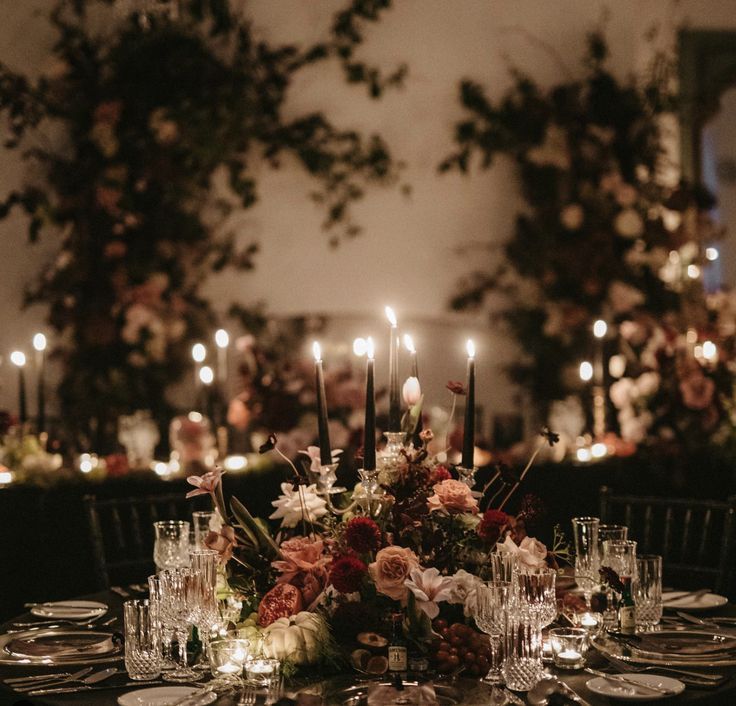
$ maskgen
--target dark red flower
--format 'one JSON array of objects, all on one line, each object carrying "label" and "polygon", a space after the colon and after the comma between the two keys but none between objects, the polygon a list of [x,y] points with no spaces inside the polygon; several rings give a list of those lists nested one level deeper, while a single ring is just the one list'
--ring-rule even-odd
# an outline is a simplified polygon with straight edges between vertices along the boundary
[{"label": "dark red flower", "polygon": [[462,382],[454,381],[449,381],[445,387],[452,393],[458,395],[465,395],[466,393],[465,388]]},{"label": "dark red flower", "polygon": [[432,472],[430,481],[432,485],[436,484],[448,479],[452,478],[450,471],[443,465],[439,465],[434,468]]},{"label": "dark red flower", "polygon": [[493,509],[489,509],[484,513],[478,528],[478,535],[484,540],[494,545],[501,537],[501,534],[504,528],[508,526],[510,522],[510,517],[502,511]]},{"label": "dark red flower", "polygon": [[356,517],[348,521],[345,530],[345,541],[349,548],[358,553],[367,553],[379,549],[381,545],[381,531],[375,521],[367,517]]},{"label": "dark red flower", "polygon": [[330,582],[336,590],[342,593],[352,593],[358,591],[363,580],[367,572],[367,565],[355,556],[343,556],[335,561],[332,566],[330,572]]}]

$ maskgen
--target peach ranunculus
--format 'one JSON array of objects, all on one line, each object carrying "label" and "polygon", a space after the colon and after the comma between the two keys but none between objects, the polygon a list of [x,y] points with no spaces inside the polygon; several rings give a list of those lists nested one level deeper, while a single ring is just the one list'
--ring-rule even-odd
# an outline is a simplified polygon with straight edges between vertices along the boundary
[{"label": "peach ranunculus", "polygon": [[369,572],[378,592],[393,599],[402,601],[406,599],[409,590],[405,583],[412,570],[419,568],[419,560],[411,549],[398,546],[389,546],[380,550],[376,555],[375,561],[369,565]]},{"label": "peach ranunculus", "polygon": [[701,371],[697,371],[690,374],[681,381],[679,386],[684,405],[690,409],[702,411],[708,408],[712,401],[715,389],[715,383],[711,378],[706,376]]},{"label": "peach ranunculus", "polygon": [[283,542],[280,546],[282,560],[272,561],[272,566],[282,574],[277,581],[291,582],[296,575],[301,573],[318,571],[322,569],[331,561],[331,557],[324,552],[325,546],[322,540],[303,537],[296,537]]},{"label": "peach ranunculus", "polygon": [[212,531],[208,533],[204,540],[205,546],[209,549],[217,551],[220,556],[220,563],[224,564],[232,558],[233,551],[237,545],[237,541],[234,528],[228,525],[224,525],[218,532]]},{"label": "peach ranunculus", "polygon": [[461,513],[469,513],[476,514],[478,511],[478,501],[473,496],[469,487],[463,482],[453,479],[447,479],[433,486],[434,494],[427,500],[430,511],[443,511],[450,514]]}]

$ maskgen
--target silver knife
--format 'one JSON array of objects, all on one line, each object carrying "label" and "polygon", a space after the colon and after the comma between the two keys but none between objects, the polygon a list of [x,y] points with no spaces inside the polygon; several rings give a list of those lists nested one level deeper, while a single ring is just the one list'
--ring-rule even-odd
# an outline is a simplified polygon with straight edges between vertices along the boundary
[{"label": "silver knife", "polygon": [[132,681],[121,684],[114,684],[102,686],[89,686],[65,687],[44,688],[29,692],[27,695],[31,697],[56,694],[73,693],[78,693],[90,691],[116,689],[120,689],[132,687],[151,686],[170,683],[161,680],[155,681]]},{"label": "silver knife", "polygon": [[66,677],[59,678],[59,677],[55,675],[47,676],[46,679],[29,682],[21,682],[10,685],[14,690],[20,692],[35,688],[39,688],[39,681],[53,683],[57,685],[72,681],[78,680],[93,671],[94,667],[87,667]]},{"label": "silver knife", "polygon": [[52,678],[62,678],[71,676],[70,672],[60,672],[60,673],[36,675],[30,676],[10,678],[3,681],[6,684],[10,684],[28,682],[48,680]]},{"label": "silver knife", "polygon": [[713,628],[713,627],[717,628],[719,626],[714,621],[710,621],[703,619],[697,617],[681,611],[676,611],[676,615],[685,620],[689,622],[697,625],[709,627]]},{"label": "silver knife", "polygon": [[97,683],[112,676],[118,672],[118,668],[109,668],[92,674],[83,678],[76,678],[70,677],[60,680],[56,679],[50,680],[44,683],[32,682],[13,685],[14,690],[21,693],[41,688],[48,688],[76,682],[80,685],[93,684]]}]

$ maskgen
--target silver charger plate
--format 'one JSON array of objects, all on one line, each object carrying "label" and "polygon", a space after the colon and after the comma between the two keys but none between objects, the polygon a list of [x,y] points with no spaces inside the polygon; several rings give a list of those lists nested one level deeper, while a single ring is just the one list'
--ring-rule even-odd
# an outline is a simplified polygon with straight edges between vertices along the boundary
[{"label": "silver charger plate", "polygon": [[[622,661],[637,664],[678,667],[713,667],[736,666],[736,651],[730,651],[712,652],[704,654],[676,654],[663,652],[659,653],[644,648],[640,650],[632,643],[626,644],[602,635],[593,638],[592,642],[595,648],[605,656],[610,656]],[[690,632],[694,640],[699,639],[716,643],[720,640],[732,642],[734,636],[715,632],[701,631]]]},{"label": "silver charger plate", "polygon": [[[94,664],[120,660],[122,653],[122,645],[115,641],[112,633],[84,631],[57,628],[45,630],[32,630],[0,635],[0,664],[29,666],[74,665]],[[65,641],[71,646],[77,640],[80,644],[80,651],[68,652],[62,647]],[[85,650],[84,644],[89,645]]]}]

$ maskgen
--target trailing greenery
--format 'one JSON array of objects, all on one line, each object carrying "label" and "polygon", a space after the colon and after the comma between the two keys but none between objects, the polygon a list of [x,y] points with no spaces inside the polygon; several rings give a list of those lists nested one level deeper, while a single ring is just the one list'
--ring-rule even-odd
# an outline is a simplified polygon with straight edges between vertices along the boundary
[{"label": "trailing greenery", "polygon": [[303,67],[328,60],[339,61],[349,82],[363,83],[372,97],[379,97],[386,87],[400,84],[406,70],[403,66],[386,76],[355,57],[368,24],[377,22],[391,0],[354,0],[336,15],[328,38],[311,46],[273,44],[256,36],[248,20],[236,14],[226,0],[190,0],[180,3],[180,16],[153,15],[142,29],[139,15],[115,16],[112,0],[56,0],[48,16],[56,34],[52,64],[37,80],[0,63],[0,110],[10,129],[4,146],[21,151],[29,166],[29,181],[0,202],[0,219],[17,206],[27,213],[29,239],[51,238],[60,244],[56,258],[27,290],[26,302],[47,304],[50,324],[58,333],[55,354],[62,362],[63,376],[59,389],[64,419],[75,435],[103,451],[119,414],[148,407],[163,424],[170,415],[165,390],[189,371],[191,342],[211,335],[216,319],[200,288],[207,276],[228,266],[249,270],[259,247],[235,226],[232,214],[257,202],[260,165],[278,168],[283,162],[296,163],[313,179],[311,198],[325,210],[324,226],[333,243],[360,230],[349,209],[370,184],[393,184],[398,168],[382,138],[335,126],[318,110],[289,118],[282,111],[291,80]]}]

